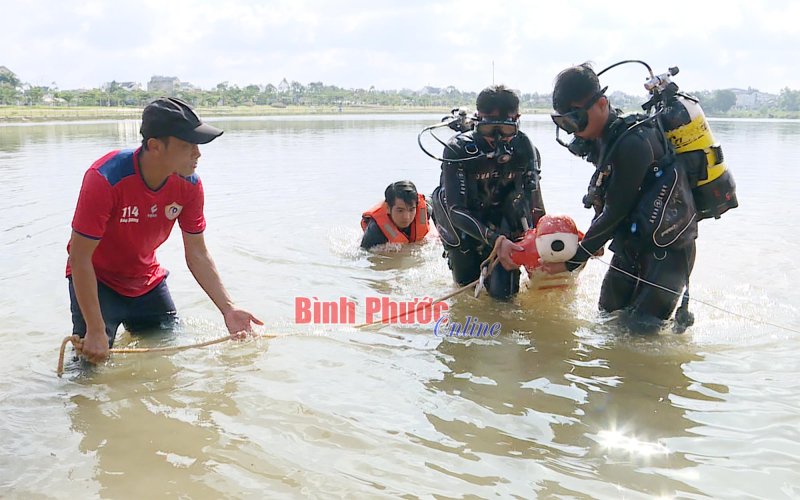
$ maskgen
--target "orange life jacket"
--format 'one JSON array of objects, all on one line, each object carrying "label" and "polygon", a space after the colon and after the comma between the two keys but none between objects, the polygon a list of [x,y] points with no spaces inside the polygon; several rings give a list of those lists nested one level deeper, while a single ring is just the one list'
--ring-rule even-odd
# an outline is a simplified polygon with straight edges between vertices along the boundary
[{"label": "orange life jacket", "polygon": [[361,227],[365,232],[371,218],[375,221],[379,228],[390,243],[408,243],[422,240],[429,230],[428,217],[428,210],[424,195],[418,193],[418,200],[415,218],[411,225],[411,231],[409,237],[401,230],[397,227],[391,219],[388,206],[386,202],[381,202],[362,214]]}]

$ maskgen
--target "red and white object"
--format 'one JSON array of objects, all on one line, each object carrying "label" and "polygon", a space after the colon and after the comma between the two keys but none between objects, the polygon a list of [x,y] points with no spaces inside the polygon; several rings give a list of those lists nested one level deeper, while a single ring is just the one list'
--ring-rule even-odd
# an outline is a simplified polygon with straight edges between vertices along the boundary
[{"label": "red and white object", "polygon": [[521,241],[515,242],[523,247],[523,251],[512,253],[512,259],[515,263],[525,267],[529,275],[530,281],[529,288],[537,289],[562,288],[570,285],[572,281],[571,273],[548,274],[540,269],[542,262],[565,262],[575,255],[583,235],[578,229],[573,219],[565,215],[545,215],[538,222],[536,228],[526,232]]}]

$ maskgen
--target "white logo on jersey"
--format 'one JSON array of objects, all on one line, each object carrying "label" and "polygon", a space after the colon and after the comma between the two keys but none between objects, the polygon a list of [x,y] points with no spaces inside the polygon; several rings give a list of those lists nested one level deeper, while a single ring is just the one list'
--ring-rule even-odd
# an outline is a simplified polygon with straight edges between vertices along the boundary
[{"label": "white logo on jersey", "polygon": [[138,206],[127,206],[122,209],[122,216],[120,219],[120,223],[139,223],[138,215],[139,217],[139,211]]},{"label": "white logo on jersey", "polygon": [[146,216],[149,218],[156,218],[157,216],[157,212],[158,208],[157,204],[153,204],[150,209],[150,213]]},{"label": "white logo on jersey", "polygon": [[178,217],[181,212],[183,207],[174,202],[169,205],[165,207],[165,214],[168,220],[173,220]]}]

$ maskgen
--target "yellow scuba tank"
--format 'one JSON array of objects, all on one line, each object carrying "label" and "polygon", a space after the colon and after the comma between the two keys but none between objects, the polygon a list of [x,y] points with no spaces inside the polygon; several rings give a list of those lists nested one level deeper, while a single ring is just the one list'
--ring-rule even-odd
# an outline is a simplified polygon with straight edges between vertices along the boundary
[{"label": "yellow scuba tank", "polygon": [[720,146],[716,144],[704,112],[697,100],[685,94],[667,92],[660,118],[665,134],[678,154],[694,153],[687,163],[693,186],[692,190],[699,220],[712,217],[718,218],[729,209],[736,208],[738,204],[733,177],[726,167]]},{"label": "yellow scuba tank", "polygon": [[[697,220],[709,218],[717,218],[730,209],[738,207],[734,178],[725,165],[721,148],[715,142],[708,123],[697,99],[680,91],[677,85],[670,78],[679,73],[679,68],[673,66],[665,73],[656,76],[647,62],[639,60],[623,60],[609,66],[597,73],[598,77],[615,67],[630,63],[639,63],[647,68],[649,76],[644,85],[651,97],[642,107],[648,114],[631,127],[654,120],[663,134],[667,149],[672,148],[688,178],[697,212]],[[582,156],[579,148],[583,146],[576,139],[568,146],[573,153]],[[583,199],[588,209],[592,196]]]},{"label": "yellow scuba tank", "polygon": [[655,106],[663,131],[687,170],[697,211],[697,220],[709,218],[718,218],[729,209],[739,207],[733,177],[726,167],[720,146],[716,144],[704,113],[697,99],[680,91],[678,86],[669,78],[679,73],[678,67],[671,67],[667,73],[656,76],[651,73],[651,77],[644,85],[653,97],[642,107],[647,110]]}]

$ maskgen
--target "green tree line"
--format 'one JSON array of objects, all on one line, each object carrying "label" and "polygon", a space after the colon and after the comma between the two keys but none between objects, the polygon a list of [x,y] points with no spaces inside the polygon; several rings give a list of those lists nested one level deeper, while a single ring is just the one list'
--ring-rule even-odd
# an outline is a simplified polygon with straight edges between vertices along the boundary
[{"label": "green tree line", "polygon": [[[295,80],[280,90],[271,84],[239,86],[223,82],[208,90],[193,88],[175,90],[166,94],[183,98],[195,106],[204,107],[225,106],[230,107],[264,105],[282,107],[291,105],[312,106],[389,106],[440,107],[473,106],[477,96],[477,92],[461,91],[454,87],[438,88],[427,87],[421,91],[407,90],[348,89],[319,82],[311,82],[305,85]],[[62,90],[54,83],[48,86],[34,86],[24,83],[11,71],[0,71],[0,105],[33,106],[122,106],[141,107],[166,92],[149,92],[141,89],[129,90],[114,81],[100,89]],[[699,100],[708,114],[725,115],[735,111],[736,95],[730,89],[692,92]],[[764,115],[775,113],[800,113],[800,91],[787,88],[782,89],[778,97],[749,108],[754,112]],[[551,109],[551,93],[521,93],[521,106],[526,109]],[[613,105],[628,110],[635,110],[646,100],[644,96],[633,96],[617,91],[610,95]]]}]

